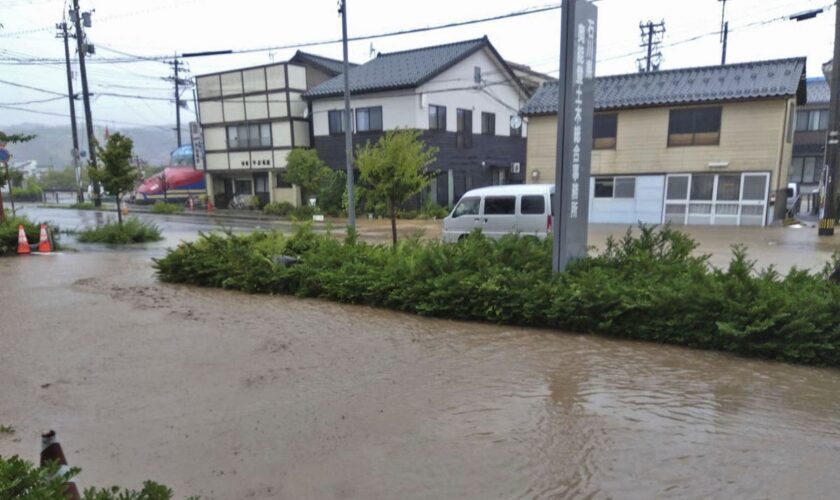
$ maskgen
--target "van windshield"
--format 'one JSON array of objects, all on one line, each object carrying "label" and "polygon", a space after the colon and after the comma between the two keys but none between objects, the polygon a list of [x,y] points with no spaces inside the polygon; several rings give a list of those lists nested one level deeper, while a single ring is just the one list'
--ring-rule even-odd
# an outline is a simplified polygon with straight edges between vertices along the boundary
[{"label": "van windshield", "polygon": [[458,205],[456,207],[453,213],[453,217],[458,217],[468,215],[479,215],[480,197],[468,197],[466,198],[462,198]]}]

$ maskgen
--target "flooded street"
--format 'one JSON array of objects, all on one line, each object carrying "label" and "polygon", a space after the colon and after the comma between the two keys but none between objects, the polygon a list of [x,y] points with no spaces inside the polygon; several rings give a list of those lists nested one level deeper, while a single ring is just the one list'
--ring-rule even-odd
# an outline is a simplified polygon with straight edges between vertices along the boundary
[{"label": "flooded street", "polygon": [[0,454],[37,459],[40,431],[56,429],[71,466],[81,466],[80,486],[120,484],[135,487],[152,478],[175,489],[177,499],[194,493],[206,498],[642,498],[833,498],[840,486],[840,371],[749,360],[716,353],[547,331],[444,321],[313,300],[263,296],[158,284],[154,279],[148,255],[163,252],[159,246],[147,251],[81,253],[0,260],[0,424],[15,426],[15,435],[0,435]]}]

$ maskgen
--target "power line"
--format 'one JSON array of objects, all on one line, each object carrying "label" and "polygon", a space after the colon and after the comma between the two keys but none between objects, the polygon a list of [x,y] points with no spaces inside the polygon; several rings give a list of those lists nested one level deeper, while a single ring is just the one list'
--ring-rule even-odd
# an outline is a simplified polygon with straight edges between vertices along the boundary
[{"label": "power line", "polygon": [[57,96],[55,97],[38,100],[34,100],[18,102],[6,103],[0,103],[0,105],[9,106],[14,106],[36,104],[52,102],[59,100],[63,100],[66,96]]},{"label": "power line", "polygon": [[[43,115],[63,117],[68,118],[68,114],[54,112],[35,110],[0,104],[0,108]],[[169,131],[170,127],[162,125],[155,125],[132,122],[119,121],[115,120],[93,120],[96,122],[106,124],[110,123],[131,126],[160,128]]]}]

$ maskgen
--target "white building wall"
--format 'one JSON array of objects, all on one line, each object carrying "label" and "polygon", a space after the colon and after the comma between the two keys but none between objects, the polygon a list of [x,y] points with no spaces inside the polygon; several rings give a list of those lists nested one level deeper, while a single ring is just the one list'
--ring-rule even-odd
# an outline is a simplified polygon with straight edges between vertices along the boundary
[{"label": "white building wall", "polygon": [[660,224],[662,220],[662,215],[665,186],[665,175],[646,175],[635,177],[635,198],[594,198],[595,177],[591,177],[590,190],[590,214],[589,219],[591,223],[612,223],[634,225],[640,222],[650,224]]},{"label": "white building wall", "polygon": [[[495,113],[496,135],[510,136],[510,117],[518,114],[518,110],[525,104],[527,98],[510,79],[508,74],[486,48],[473,54],[420,87],[417,91],[423,96],[424,108],[418,113],[415,127],[424,129],[428,128],[428,105],[439,105],[447,107],[447,131],[457,131],[457,108],[473,110],[473,134],[481,134],[481,112]],[[478,89],[474,79],[475,66],[481,68],[482,84]],[[523,128],[523,138],[527,135]]]},{"label": "white building wall", "polygon": [[[352,109],[375,106],[383,106],[383,129],[388,130],[399,128],[417,128],[417,114],[419,110],[419,99],[412,89],[400,91],[384,92],[352,97],[351,102]],[[314,136],[320,136],[329,135],[328,113],[331,110],[344,110],[344,102],[342,97],[327,99],[318,99],[313,101],[313,118]]]}]

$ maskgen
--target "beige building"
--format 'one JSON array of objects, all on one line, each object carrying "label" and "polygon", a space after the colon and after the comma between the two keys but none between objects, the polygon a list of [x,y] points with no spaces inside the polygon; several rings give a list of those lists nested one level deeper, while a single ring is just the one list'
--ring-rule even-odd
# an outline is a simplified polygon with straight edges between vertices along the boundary
[{"label": "beige building", "polygon": [[[805,103],[805,58],[790,59],[602,77],[596,80],[590,203],[590,221],[594,222],[753,225],[762,225],[784,217],[786,191],[797,105]],[[558,98],[557,83],[544,83],[522,111],[528,121],[529,133],[527,151],[528,182],[554,183]]]},{"label": "beige building", "polygon": [[282,173],[286,166],[286,157],[292,148],[311,146],[311,129],[309,107],[301,95],[308,89],[339,74],[342,68],[342,62],[298,51],[291,61],[203,75],[196,77],[199,119],[204,141],[207,194],[212,197],[216,206],[227,207],[236,195],[250,198],[255,195],[263,204],[272,201],[287,201],[296,205],[300,203],[300,189],[284,182]]}]

